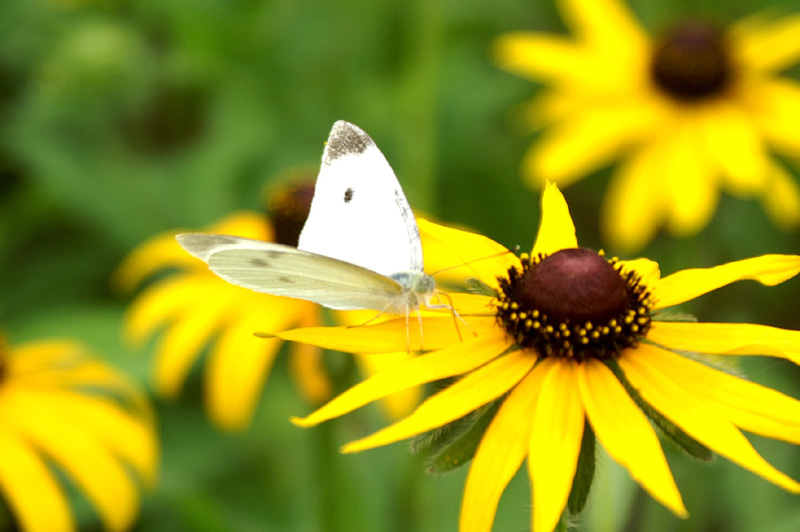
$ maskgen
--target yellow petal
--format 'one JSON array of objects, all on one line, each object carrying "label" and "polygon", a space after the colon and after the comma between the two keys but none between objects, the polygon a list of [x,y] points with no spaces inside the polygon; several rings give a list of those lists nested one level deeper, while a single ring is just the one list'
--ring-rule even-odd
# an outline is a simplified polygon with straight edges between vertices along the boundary
[{"label": "yellow petal", "polygon": [[342,451],[346,453],[356,452],[395,442],[435,428],[462,417],[482,406],[499,397],[512,388],[528,373],[536,362],[536,358],[532,353],[522,350],[517,350],[499,358],[474,371],[452,385],[431,397],[421,404],[412,415],[369,436],[352,442],[344,446]]},{"label": "yellow petal", "polygon": [[30,373],[38,374],[43,370],[51,370],[58,367],[67,367],[75,365],[77,361],[86,359],[86,351],[80,343],[72,340],[37,340],[14,346],[10,352],[14,354],[9,357],[8,363],[13,366],[13,373],[18,376]]},{"label": "yellow petal", "polygon": [[[723,417],[705,401],[690,393],[676,381],[664,374],[650,357],[661,348],[649,345],[643,345],[635,350],[628,351],[620,358],[620,364],[631,383],[648,403],[696,440],[737,464],[789,491],[796,493],[800,492],[800,484],[790,478],[776,469],[763,459],[735,426]],[[657,361],[668,365],[668,359],[662,357]],[[675,368],[672,368],[671,374],[675,375]]]},{"label": "yellow petal", "polygon": [[226,430],[238,430],[247,426],[252,418],[260,393],[270,371],[275,357],[283,342],[279,339],[255,337],[253,333],[264,327],[268,330],[278,330],[297,320],[291,308],[287,312],[273,313],[271,321],[267,313],[256,312],[240,317],[225,329],[211,350],[204,375],[206,407],[211,418],[217,425]]},{"label": "yellow petal", "polygon": [[0,463],[0,489],[22,530],[29,532],[72,532],[75,526],[64,494],[45,464],[32,447],[11,434],[4,428],[0,433],[0,455],[4,456]]},{"label": "yellow petal", "polygon": [[[323,350],[316,346],[300,343],[290,343],[289,348],[289,370],[295,384],[307,401],[314,405],[319,405],[328,400],[333,395],[333,385],[324,364],[323,355]],[[321,325],[323,316],[321,310],[317,305],[309,304],[312,308],[302,314],[297,324],[300,327],[311,327]]]},{"label": "yellow petal", "polygon": [[496,65],[505,70],[534,81],[546,81],[567,86],[578,84],[583,87],[593,87],[598,85],[598,75],[601,71],[602,64],[586,50],[567,39],[556,35],[532,32],[512,32],[501,36],[495,41],[492,52]]},{"label": "yellow petal", "polygon": [[741,355],[763,355],[788,359],[800,365],[800,331],[789,330],[754,324],[714,323],[689,323],[661,321],[653,321],[648,335],[648,339],[669,349],[710,354]]},{"label": "yellow petal", "polygon": [[790,15],[781,18],[773,23],[765,23],[760,15],[757,20],[756,16],[750,17],[734,25],[730,29],[734,55],[737,60],[748,68],[755,69],[773,71],[781,70],[797,62],[800,57],[800,41],[796,38],[800,30],[800,15]]},{"label": "yellow petal", "polygon": [[500,498],[505,488],[520,467],[527,454],[536,406],[542,381],[547,375],[541,364],[536,367],[515,387],[504,401],[484,435],[472,461],[466,483],[462,502],[459,528],[460,532],[490,532]]},{"label": "yellow petal", "polygon": [[800,120],[800,85],[796,82],[791,80],[778,78],[772,78],[763,81],[751,88],[753,102],[749,101],[748,106],[764,135],[774,147],[790,156],[797,156],[800,152],[800,137],[797,133]]},{"label": "yellow petal", "polygon": [[585,413],[580,394],[577,375],[577,363],[567,360],[562,361],[550,358],[543,361],[539,366],[547,374],[542,383],[533,419],[528,464],[533,490],[533,532],[552,532],[558,523],[570,493],[580,451],[585,421]]},{"label": "yellow petal", "polygon": [[794,178],[781,166],[774,164],[770,168],[770,180],[764,192],[762,203],[768,215],[775,225],[785,230],[795,229],[800,223],[800,188]]},{"label": "yellow petal", "polygon": [[619,261],[623,272],[634,271],[640,278],[642,283],[651,286],[660,279],[660,268],[657,262],[644,258],[637,259],[624,261]]},{"label": "yellow petal", "polygon": [[164,333],[159,344],[154,369],[155,385],[158,392],[168,397],[177,394],[192,365],[200,355],[204,346],[223,324],[229,313],[234,311],[235,296],[226,290],[217,290],[215,294],[202,294],[209,297],[176,322]]},{"label": "yellow petal", "polygon": [[653,238],[666,215],[664,189],[660,173],[662,159],[659,153],[663,145],[654,142],[646,144],[636,150],[623,162],[615,170],[602,204],[601,223],[602,232],[615,249],[628,253],[641,249]]},{"label": "yellow petal", "polygon": [[397,391],[468,372],[499,356],[507,347],[504,332],[498,329],[495,333],[485,334],[447,348],[409,359],[354,386],[305,418],[296,418],[291,421],[304,427],[312,426],[332,418],[337,417]]},{"label": "yellow petal", "polygon": [[433,275],[446,270],[448,275],[460,275],[463,279],[476,278],[493,287],[497,287],[496,275],[503,275],[511,266],[519,266],[519,261],[513,253],[500,244],[484,236],[440,225],[418,218],[417,221],[420,231],[425,260],[426,270]]},{"label": "yellow petal", "polygon": [[626,57],[632,54],[643,54],[649,51],[649,39],[644,30],[624,3],[617,0],[560,0],[558,4],[559,10],[567,23],[573,30],[579,38],[587,42],[589,46],[598,48],[617,57]]},{"label": "yellow petal", "polygon": [[[76,425],[75,419],[67,418],[57,405],[30,392],[23,400],[17,400],[5,410],[4,423],[13,428],[55,461],[75,482],[95,508],[105,526],[112,531],[122,531],[129,527],[138,510],[138,494],[125,468],[97,438],[92,427]],[[6,397],[7,403],[12,398]]]},{"label": "yellow petal", "polygon": [[769,159],[762,138],[752,117],[727,100],[708,107],[699,115],[700,125],[707,149],[713,161],[721,170],[732,193],[742,196],[753,195],[763,189],[767,181]]},{"label": "yellow petal", "polygon": [[577,248],[577,241],[574,224],[571,217],[567,203],[557,186],[548,182],[541,197],[541,211],[539,228],[535,244],[532,250],[532,257],[541,254],[548,255],[565,248]]},{"label": "yellow petal", "polygon": [[410,347],[414,349],[421,345],[427,350],[441,349],[468,340],[477,334],[483,334],[496,328],[496,317],[477,318],[465,317],[466,325],[459,320],[454,321],[452,317],[427,317],[423,318],[422,339],[418,325],[405,318],[392,319],[375,324],[347,327],[309,327],[274,333],[278,337],[286,340],[312,344],[326,349],[357,353],[381,353],[406,350]]},{"label": "yellow petal", "polygon": [[[125,461],[133,466],[145,482],[152,486],[156,480],[158,457],[158,444],[155,438],[155,428],[150,419],[140,417],[125,410],[106,398],[93,397],[57,390],[36,390],[36,401],[40,403],[46,401],[53,405],[57,405],[60,414],[70,419],[78,427],[86,427],[102,444]],[[17,400],[27,400],[28,394]]]},{"label": "yellow petal", "polygon": [[662,349],[648,349],[646,353],[647,361],[690,393],[708,401],[714,409],[740,428],[763,436],[800,444],[800,401],[761,385],[707,366],[699,362]]},{"label": "yellow petal", "polygon": [[621,98],[613,102],[592,102],[566,117],[545,132],[524,159],[523,163],[529,182],[537,187],[549,180],[557,182],[561,187],[566,187],[594,170],[607,164],[630,146],[646,138],[661,120],[660,106],[645,99]]},{"label": "yellow petal", "polygon": [[289,361],[289,368],[295,385],[307,401],[313,405],[318,405],[329,399],[333,393],[333,386],[324,365],[323,350],[315,346],[299,343],[292,343],[289,347],[290,352]]},{"label": "yellow petal", "polygon": [[590,360],[579,366],[578,377],[581,394],[588,418],[599,440],[612,458],[626,468],[634,479],[655,499],[679,516],[684,518],[688,515],[653,428],[613,374],[607,367],[597,360]]},{"label": "yellow petal", "polygon": [[654,168],[655,179],[663,179],[668,211],[667,218],[668,229],[675,235],[682,237],[694,234],[707,225],[715,210],[719,197],[717,168],[711,162],[710,155],[700,144],[702,140],[702,134],[696,114],[680,123],[666,137],[659,168]]},{"label": "yellow petal", "polygon": [[[198,307],[198,301],[207,301],[204,296],[211,291],[217,293],[221,290],[225,290],[225,282],[208,272],[169,277],[159,282],[150,287],[137,298],[129,307],[125,317],[125,334],[127,339],[135,344],[140,344],[154,334],[157,329],[164,326],[177,317],[192,311]],[[231,286],[230,290],[243,288]]]},{"label": "yellow petal", "polygon": [[[422,386],[414,386],[393,393],[380,399],[380,405],[389,419],[395,420],[405,417],[411,413],[421,401],[423,390]],[[411,359],[415,356],[404,351],[378,354],[358,354],[354,355],[356,362],[360,369],[362,374],[368,377],[386,372]]]},{"label": "yellow petal", "polygon": [[706,293],[739,280],[754,280],[768,286],[774,286],[795,276],[800,270],[800,256],[772,254],[738,261],[714,267],[683,270],[662,278],[655,284],[653,295],[656,301],[656,310],[691,300]]}]

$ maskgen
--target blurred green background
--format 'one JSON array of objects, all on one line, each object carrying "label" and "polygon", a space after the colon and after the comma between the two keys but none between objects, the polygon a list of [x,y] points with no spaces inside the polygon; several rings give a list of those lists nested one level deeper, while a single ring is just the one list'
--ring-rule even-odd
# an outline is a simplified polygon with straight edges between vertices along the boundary
[{"label": "blurred green background", "polygon": [[[355,2],[343,0],[8,0],[0,3],[0,327],[13,343],[44,337],[75,337],[149,387],[151,352],[124,345],[119,328],[128,298],[112,291],[108,279],[123,257],[143,240],[169,228],[199,228],[238,208],[262,209],[262,187],[297,169],[317,166],[330,127],[337,118],[352,121],[372,135],[394,168],[413,207],[444,222],[467,225],[509,246],[530,247],[539,221],[539,194],[523,186],[518,164],[534,137],[519,132],[508,110],[534,93],[533,84],[493,68],[488,51],[494,36],[517,29],[564,31],[552,0],[462,2],[429,0]],[[336,453],[341,444],[386,424],[373,407],[314,429],[296,429],[287,418],[310,410],[290,384],[281,359],[266,385],[254,425],[242,434],[222,434],[211,427],[202,411],[196,377],[178,401],[157,402],[163,450],[162,476],[158,489],[146,496],[137,531],[455,531],[465,469],[437,478],[425,475],[403,443],[347,457]],[[800,529],[800,500],[722,460],[703,466],[668,449],[668,456],[692,517],[684,523],[645,496],[611,460],[604,457],[581,528],[593,531],[793,532]],[[800,235],[781,233],[769,224],[757,203],[724,198],[713,222],[694,239],[659,238],[641,253],[661,263],[663,273],[769,253],[798,253]],[[773,289],[741,282],[686,306],[703,321],[743,321],[800,329],[800,278]],[[725,23],[768,6],[776,14],[800,11],[800,1],[654,1],[632,1],[633,10],[654,30],[689,12]],[[597,227],[599,203],[610,173],[606,170],[565,190],[582,246],[602,248]],[[516,476],[500,505],[495,531],[528,530],[530,501],[525,471]],[[744,361],[750,377],[800,398],[800,370],[788,363],[766,359]],[[779,468],[800,479],[800,448],[754,438],[755,445]],[[76,503],[84,531],[100,526],[83,502]],[[332,355],[334,369],[345,355]]]}]

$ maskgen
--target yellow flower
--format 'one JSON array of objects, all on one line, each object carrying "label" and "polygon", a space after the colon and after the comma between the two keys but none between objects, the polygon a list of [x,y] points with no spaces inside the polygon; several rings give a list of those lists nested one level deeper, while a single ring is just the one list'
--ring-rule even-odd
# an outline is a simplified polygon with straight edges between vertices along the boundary
[{"label": "yellow flower", "polygon": [[[164,277],[144,289],[130,305],[125,321],[126,337],[140,345],[166,327],[157,349],[154,372],[156,392],[169,398],[178,394],[190,370],[208,344],[212,344],[205,373],[204,399],[209,416],[216,425],[226,430],[239,430],[248,426],[254,413],[261,390],[283,341],[277,338],[254,337],[254,332],[268,333],[294,327],[310,327],[324,323],[321,308],[310,302],[259,293],[227,283],[212,273],[204,263],[185,252],[175,240],[176,230],[159,235],[146,242],[128,256],[118,270],[115,283],[122,291],[130,292],[152,274],[168,268],[177,269],[177,273]],[[281,197],[282,212],[271,221],[263,215],[252,212],[237,212],[206,229],[211,232],[295,245],[307,211],[299,218],[295,208],[304,198]],[[289,346],[291,371],[301,392],[312,404],[319,404],[330,397],[333,390],[322,361],[322,350],[311,345],[295,344]],[[418,401],[420,390],[409,390],[387,400],[384,405],[390,416],[405,415]],[[368,374],[408,356],[403,348],[402,353],[367,359],[358,356],[357,361]],[[339,313],[339,318],[347,322],[361,319]],[[295,193],[308,195],[314,190],[303,188]]]},{"label": "yellow flower", "polygon": [[[543,192],[541,225],[532,254],[518,258],[487,238],[419,221],[433,260],[470,261],[480,257],[495,257],[470,263],[468,269],[494,295],[452,294],[461,317],[469,325],[456,332],[452,316],[423,317],[424,344],[427,352],[363,381],[296,423],[306,427],[342,415],[394,391],[443,379],[458,379],[425,401],[410,416],[372,435],[346,445],[343,452],[354,452],[398,441],[486,411],[486,404],[498,407],[475,452],[466,485],[461,511],[460,532],[489,532],[501,493],[527,456],[532,487],[533,531],[550,532],[558,523],[576,479],[587,472],[578,466],[580,457],[593,457],[594,436],[651,496],[681,517],[688,515],[650,420],[694,456],[709,459],[711,450],[793,493],[800,492],[800,485],[767,463],[750,444],[740,430],[800,444],[800,402],[783,394],[707,366],[686,352],[722,355],[770,355],[800,364],[800,332],[750,324],[699,323],[656,320],[664,310],[743,278],[774,286],[800,272],[800,256],[768,255],[705,269],[684,270],[661,278],[658,264],[646,259],[622,261],[577,246],[575,229],[564,198],[553,184]],[[395,349],[407,342],[404,319],[356,328],[312,328],[281,332],[281,338],[338,349],[372,353]],[[457,454],[444,459],[460,460]]]},{"label": "yellow flower", "polygon": [[130,528],[138,513],[139,495],[132,469],[148,487],[155,483],[158,457],[158,449],[152,412],[142,391],[131,382],[89,354],[78,343],[67,340],[42,340],[10,348],[0,344],[0,452],[0,489],[22,530],[29,532],[64,532],[76,529],[67,495],[50,466],[56,465],[86,497],[99,516],[105,530],[120,531]]},{"label": "yellow flower", "polygon": [[741,197],[760,197],[769,216],[781,227],[795,227],[800,220],[800,191],[795,181],[770,154],[770,149],[794,158],[800,154],[800,85],[778,74],[800,58],[797,34],[800,30],[800,14],[770,23],[762,17],[750,17],[723,30],[692,20],[676,26],[660,40],[651,39],[623,4],[614,0],[558,0],[558,6],[576,38],[531,32],[506,34],[496,42],[495,57],[501,68],[550,86],[522,114],[537,126],[549,126],[526,156],[522,166],[529,182],[537,187],[550,180],[564,187],[616,158],[622,162],[615,168],[603,206],[603,230],[615,247],[634,251],[647,243],[663,223],[674,235],[692,235],[704,227],[715,211],[720,188]]}]

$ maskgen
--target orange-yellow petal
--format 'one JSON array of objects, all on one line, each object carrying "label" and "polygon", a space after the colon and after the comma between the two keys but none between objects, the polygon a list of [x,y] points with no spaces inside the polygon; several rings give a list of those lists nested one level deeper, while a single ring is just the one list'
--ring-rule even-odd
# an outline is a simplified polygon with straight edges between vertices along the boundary
[{"label": "orange-yellow petal", "polygon": [[293,422],[303,427],[312,426],[332,418],[340,416],[376,400],[398,391],[437,380],[469,372],[499,356],[507,347],[504,332],[499,329],[495,332],[482,335],[437,351],[411,358],[385,371],[376,374],[364,381],[350,388],[305,418],[293,418]]},{"label": "orange-yellow petal", "polygon": [[656,309],[664,308],[691,300],[706,293],[739,280],[754,280],[768,286],[777,285],[795,276],[800,270],[800,256],[772,254],[738,261],[714,267],[683,270],[662,278],[655,284],[653,295],[656,301]]},{"label": "orange-yellow petal", "polygon": [[590,360],[578,366],[578,378],[581,394],[588,418],[599,440],[612,458],[626,468],[634,479],[655,499],[679,516],[684,518],[688,515],[653,428],[613,374],[604,364],[596,360]]},{"label": "orange-yellow petal", "polygon": [[428,399],[419,406],[412,415],[369,436],[349,443],[341,450],[346,453],[356,452],[395,442],[435,428],[462,417],[502,395],[516,385],[532,368],[537,358],[527,351],[519,350],[507,354],[474,371]]},{"label": "orange-yellow petal", "polygon": [[[787,490],[796,493],[800,492],[800,484],[790,478],[776,469],[760,456],[750,443],[732,423],[723,417],[707,402],[690,393],[677,382],[668,376],[660,369],[662,366],[669,367],[670,358],[662,357],[656,359],[655,352],[662,351],[657,346],[643,345],[636,349],[625,352],[619,362],[627,377],[631,383],[648,403],[696,440],[741,466]],[[675,374],[674,368],[668,373]],[[654,364],[657,359],[660,365]]]},{"label": "orange-yellow petal", "polygon": [[504,401],[484,435],[472,461],[466,483],[462,502],[459,528],[460,532],[491,532],[493,521],[500,498],[505,488],[521,465],[527,454],[536,406],[542,381],[547,375],[540,364],[524,377]]},{"label": "orange-yellow petal", "polygon": [[76,528],[67,503],[67,498],[44,462],[31,446],[5,430],[0,430],[0,452],[4,458],[0,462],[0,489],[22,530],[29,532],[71,532]]},{"label": "orange-yellow petal", "polygon": [[580,451],[585,421],[585,412],[580,393],[577,375],[577,363],[567,360],[562,361],[550,358],[543,361],[539,366],[547,375],[543,380],[533,416],[533,428],[531,432],[528,465],[533,491],[532,532],[552,532],[559,521],[570,493]]},{"label": "orange-yellow petal", "polygon": [[712,354],[741,355],[763,355],[784,358],[800,365],[800,331],[782,329],[768,326],[753,324],[711,323],[695,323],[660,321],[653,321],[648,335],[648,339],[667,348],[684,351]]},{"label": "orange-yellow petal", "polygon": [[557,185],[548,182],[542,194],[540,222],[536,240],[532,250],[532,257],[542,253],[548,255],[563,249],[578,247],[574,224],[571,217],[567,203]]}]

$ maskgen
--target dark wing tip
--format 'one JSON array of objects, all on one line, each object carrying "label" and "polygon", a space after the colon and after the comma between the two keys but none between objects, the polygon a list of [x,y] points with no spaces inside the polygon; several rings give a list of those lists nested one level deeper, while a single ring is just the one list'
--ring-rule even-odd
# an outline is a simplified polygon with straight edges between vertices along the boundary
[{"label": "dark wing tip", "polygon": [[375,145],[372,139],[361,129],[353,124],[343,120],[339,120],[333,126],[328,139],[323,155],[323,164],[330,164],[335,160],[342,157],[353,154],[357,155],[363,153],[369,147]]}]

